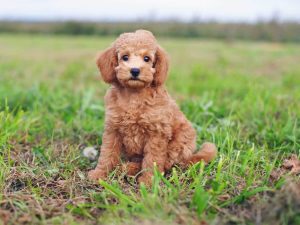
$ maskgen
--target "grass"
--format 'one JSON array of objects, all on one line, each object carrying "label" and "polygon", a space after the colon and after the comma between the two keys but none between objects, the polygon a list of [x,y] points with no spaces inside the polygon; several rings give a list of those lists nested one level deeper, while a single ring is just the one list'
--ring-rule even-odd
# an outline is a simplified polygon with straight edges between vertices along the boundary
[{"label": "grass", "polygon": [[107,86],[100,81],[94,60],[97,51],[107,47],[114,38],[16,35],[1,34],[0,39],[0,112],[0,224],[132,224],[270,224],[299,224],[300,218],[299,193],[292,190],[300,190],[299,177],[287,174],[272,180],[272,173],[280,168],[284,159],[293,154],[300,155],[300,63],[300,45],[258,42],[225,42],[209,40],[165,39],[159,40],[171,56],[171,69],[167,87],[198,132],[198,146],[205,141],[212,141],[218,146],[219,152],[217,159],[207,166],[199,163],[183,171],[176,167],[164,176],[156,172],[152,189],[138,187],[133,178],[128,178],[117,169],[111,173],[109,180],[96,185],[86,180],[86,172],[95,166],[96,162],[87,160],[82,155],[83,146],[100,146],[104,117],[103,97]]}]

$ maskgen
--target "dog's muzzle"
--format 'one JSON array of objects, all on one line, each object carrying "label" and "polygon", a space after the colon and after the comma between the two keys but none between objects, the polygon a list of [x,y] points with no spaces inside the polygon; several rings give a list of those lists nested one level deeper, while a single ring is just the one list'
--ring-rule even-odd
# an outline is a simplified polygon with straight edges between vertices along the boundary
[{"label": "dog's muzzle", "polygon": [[140,73],[140,69],[138,68],[132,68],[130,71],[131,74],[133,78],[137,78]]}]

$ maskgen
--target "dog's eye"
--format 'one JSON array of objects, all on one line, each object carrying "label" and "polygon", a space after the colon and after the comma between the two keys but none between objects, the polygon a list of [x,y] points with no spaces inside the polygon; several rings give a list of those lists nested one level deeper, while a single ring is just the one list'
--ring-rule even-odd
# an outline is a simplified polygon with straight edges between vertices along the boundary
[{"label": "dog's eye", "polygon": [[144,60],[145,62],[149,62],[150,61],[150,57],[146,56],[144,56]]},{"label": "dog's eye", "polygon": [[125,61],[128,61],[129,57],[128,55],[124,55],[123,57],[122,55],[122,59]]}]

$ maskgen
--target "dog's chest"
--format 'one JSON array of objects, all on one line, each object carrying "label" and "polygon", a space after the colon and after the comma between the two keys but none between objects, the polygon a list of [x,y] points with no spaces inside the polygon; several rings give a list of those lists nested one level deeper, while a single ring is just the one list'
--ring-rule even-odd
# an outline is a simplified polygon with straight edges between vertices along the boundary
[{"label": "dog's chest", "polygon": [[169,120],[172,118],[168,115],[168,111],[162,107],[158,107],[153,105],[149,105],[145,103],[137,101],[136,102],[132,101],[127,104],[123,104],[117,105],[113,110],[115,111],[111,114],[115,115],[114,122],[113,122],[115,127],[118,131],[122,139],[123,144],[127,153],[138,154],[142,154],[145,145],[151,136],[155,135],[159,135],[166,136],[166,138],[171,138],[171,129]]},{"label": "dog's chest", "polygon": [[129,111],[131,112],[124,111],[126,112],[121,113],[120,118],[118,130],[122,138],[123,145],[125,146],[125,149],[127,153],[138,154],[142,154],[143,152],[143,148],[149,136],[149,134],[147,131],[147,126],[141,122],[141,119],[142,115],[138,112]]}]

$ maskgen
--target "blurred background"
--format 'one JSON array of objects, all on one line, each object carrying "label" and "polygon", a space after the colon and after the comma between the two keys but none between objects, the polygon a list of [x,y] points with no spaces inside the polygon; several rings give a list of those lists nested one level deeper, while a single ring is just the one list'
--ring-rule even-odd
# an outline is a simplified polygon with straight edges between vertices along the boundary
[{"label": "blurred background", "polygon": [[296,0],[229,0],[225,1],[215,0],[203,0],[197,1],[193,0],[177,1],[168,0],[136,1],[129,1],[113,0],[109,1],[83,0],[74,1],[68,0],[45,0],[41,1],[35,0],[18,0],[2,1],[0,11],[0,32],[24,33],[60,34],[81,35],[116,35],[123,32],[140,28],[150,29],[157,35],[175,37],[210,38],[231,40],[236,39],[282,41],[300,41],[300,1]]}]

